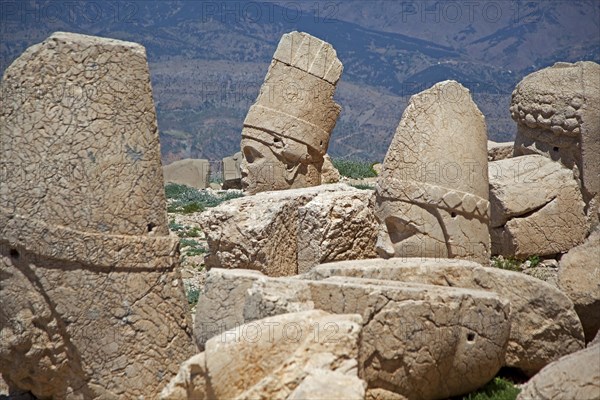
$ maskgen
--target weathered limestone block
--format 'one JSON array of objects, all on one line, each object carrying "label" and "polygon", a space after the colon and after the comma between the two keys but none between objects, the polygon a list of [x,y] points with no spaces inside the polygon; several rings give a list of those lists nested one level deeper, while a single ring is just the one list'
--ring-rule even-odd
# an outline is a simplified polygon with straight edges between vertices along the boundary
[{"label": "weathered limestone block", "polygon": [[460,260],[407,259],[396,258],[388,260],[358,260],[320,265],[303,277],[307,279],[324,279],[334,276],[343,276],[466,288],[492,291],[511,303],[511,332],[504,365],[518,368],[531,376],[549,363],[563,356],[581,349],[584,345],[582,328],[571,301],[560,291],[546,283],[521,273],[482,266],[476,263]]},{"label": "weathered limestone block", "polygon": [[[244,302],[226,300],[216,312],[220,320],[226,320],[228,315],[242,315],[245,322],[298,310],[314,308],[340,314],[351,312],[361,314],[364,321],[359,354],[359,371],[371,390],[387,393],[394,392],[412,399],[427,399],[444,398],[468,392],[484,384],[495,375],[503,363],[510,327],[508,302],[499,299],[495,293],[481,291],[394,282],[334,277],[320,281],[285,278],[260,277],[251,271],[236,271],[255,281],[250,289],[245,289],[246,295]],[[211,288],[206,287],[205,296],[218,297],[218,294],[209,294]],[[221,276],[231,275],[231,271],[222,271]]]},{"label": "weathered limestone block", "polygon": [[429,89],[411,97],[387,153],[376,190],[376,214],[381,223],[376,250],[382,258],[399,257],[421,257],[470,259],[482,263],[489,263],[490,243],[488,228],[489,215],[487,157],[487,135],[484,117],[472,100],[468,90],[455,81],[444,81]]},{"label": "weathered limestone block", "polygon": [[[244,323],[243,305],[246,300],[247,292],[256,280],[265,277],[260,272],[242,269],[226,270],[227,269],[214,268],[207,273],[204,289],[199,297],[194,324],[194,335],[198,346],[202,351],[207,340],[214,336]],[[241,306],[236,308],[236,304]]]},{"label": "weathered limestone block", "polygon": [[208,387],[208,372],[206,366],[205,353],[199,353],[182,363],[177,374],[162,391],[160,395],[160,400],[208,400],[211,396]]},{"label": "weathered limestone block", "polygon": [[315,186],[320,185],[323,164],[330,136],[342,108],[333,100],[336,85],[341,75],[343,67],[331,45],[306,33],[295,31],[282,36],[255,104],[251,106],[244,122],[241,144],[243,158],[241,170],[243,189],[252,194],[265,191]]},{"label": "weathered limestone block", "polygon": [[324,159],[323,165],[321,171],[321,183],[323,184],[336,183],[340,181],[341,176],[339,172],[333,164],[328,154],[325,154]]},{"label": "weathered limestone block", "polygon": [[298,208],[298,273],[304,273],[323,262],[330,262],[342,260],[373,258],[377,256],[375,246],[378,225],[374,213],[374,200],[372,192],[363,190],[327,192],[318,195],[305,205]]},{"label": "weathered limestone block", "polygon": [[223,158],[222,163],[222,190],[233,189],[242,189],[241,180],[242,177],[241,172],[242,152],[237,152],[232,156]]},{"label": "weathered limestone block", "polygon": [[584,200],[588,206],[587,211],[595,227],[598,223],[598,213],[600,209],[600,134],[600,65],[590,61],[582,61],[574,64],[566,63],[559,63],[526,76],[517,86],[513,92],[510,110],[512,118],[517,122],[517,135],[515,141],[514,155],[539,154],[561,163],[568,168],[574,170],[582,184]]},{"label": "weathered limestone block", "polygon": [[216,398],[229,399],[239,396],[243,398],[286,398],[304,378],[311,374],[317,369],[324,369],[343,373],[358,380],[358,347],[362,321],[360,315],[331,315],[318,309],[296,313],[286,314],[249,323],[208,340],[205,350],[208,370],[211,377],[211,384]]},{"label": "weathered limestone block", "polygon": [[[305,312],[290,313],[247,323],[209,339],[203,356],[194,356],[195,369],[202,378],[192,379],[189,365],[183,364],[180,374],[163,393],[163,399],[197,399],[183,394],[198,392],[207,394],[206,399],[269,399],[306,398],[301,396],[319,390],[323,399],[338,394],[348,394],[350,399],[364,399],[365,383],[358,378],[358,347],[362,321],[360,315],[332,315],[319,310],[310,310]],[[344,389],[322,380],[325,375],[333,379],[340,379],[349,386]],[[198,383],[205,387],[195,387]]]},{"label": "weathered limestone block", "polygon": [[589,229],[589,224],[584,210],[585,204],[578,186],[570,170],[547,158],[537,155],[528,155],[490,163],[490,188],[492,253],[523,258],[535,255],[541,256],[558,254],[582,243]]},{"label": "weathered limestone block", "polygon": [[499,143],[492,141],[488,140],[487,144],[488,154],[488,161],[497,161],[509,158],[512,158],[514,149],[514,142],[505,142]]},{"label": "weathered limestone block", "polygon": [[310,400],[333,399],[356,400],[365,400],[366,383],[357,377],[347,375],[339,372],[320,369],[315,369],[294,390],[287,399],[292,400]]},{"label": "weathered limestone block", "polygon": [[600,329],[600,231],[596,229],[583,244],[572,249],[560,259],[558,275],[558,286],[573,302],[577,313],[582,323],[587,343],[591,341]]},{"label": "weathered limestone block", "polygon": [[68,33],[55,33],[43,42],[27,49],[5,72],[2,82],[3,95],[0,116],[0,256],[0,372],[11,388],[30,391],[40,398],[91,398],[154,397],[177,371],[179,364],[195,352],[186,302],[178,271],[178,243],[168,232],[157,127],[145,49],[134,43]]},{"label": "weathered limestone block", "polygon": [[180,184],[196,188],[197,189],[204,189],[210,186],[210,164],[208,160],[202,159],[184,159],[172,163],[163,167],[164,179],[165,183],[173,183]]},{"label": "weathered limestone block", "polygon": [[585,349],[563,357],[547,366],[523,386],[521,393],[517,396],[517,400],[547,400],[600,399],[600,342]]},{"label": "weathered limestone block", "polygon": [[[205,259],[207,268],[237,268],[258,270],[269,276],[287,276],[297,274],[299,261],[305,270],[322,262],[346,258],[362,258],[370,255],[373,219],[367,192],[342,184],[334,184],[315,187],[262,193],[231,200],[202,214],[199,221],[207,237],[209,252]],[[356,218],[366,225],[358,226],[355,222],[340,219],[341,217]],[[316,221],[315,216],[329,219]],[[355,248],[347,248],[352,243]],[[327,231],[332,228],[335,232]]]}]

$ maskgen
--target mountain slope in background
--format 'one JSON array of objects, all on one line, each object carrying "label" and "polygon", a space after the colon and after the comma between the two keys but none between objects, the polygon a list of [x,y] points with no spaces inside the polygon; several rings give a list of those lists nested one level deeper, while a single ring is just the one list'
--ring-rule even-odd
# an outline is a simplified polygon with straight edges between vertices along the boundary
[{"label": "mountain slope in background", "polygon": [[486,117],[490,138],[499,141],[513,139],[515,128],[508,111],[511,93],[518,81],[531,72],[559,61],[600,60],[600,2],[594,1],[407,1],[363,0],[306,2],[278,1],[128,1],[106,2],[66,1],[12,1],[0,0],[0,66],[1,72],[27,47],[44,39],[54,31],[61,30],[116,38],[141,43],[147,48],[157,109],[163,157],[167,163],[187,156],[216,160],[239,150],[240,132],[246,112],[256,97],[281,34],[294,30],[304,31],[332,43],[344,65],[344,73],[337,89],[336,99],[343,109],[333,134],[329,153],[381,161],[410,96],[442,80],[455,79],[467,86]]}]

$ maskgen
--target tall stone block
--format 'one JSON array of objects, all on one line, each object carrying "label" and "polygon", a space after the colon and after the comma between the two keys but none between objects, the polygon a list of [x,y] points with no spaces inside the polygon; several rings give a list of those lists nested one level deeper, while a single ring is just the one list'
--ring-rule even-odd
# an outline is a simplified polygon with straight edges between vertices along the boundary
[{"label": "tall stone block", "polygon": [[580,179],[584,200],[587,205],[587,213],[592,222],[592,226],[597,226],[600,212],[600,65],[589,60],[575,63],[559,63],[526,76],[517,86],[513,92],[510,110],[512,118],[517,122],[517,134],[514,147],[514,155],[539,154],[561,163],[568,168],[574,170],[576,176]]},{"label": "tall stone block", "polygon": [[0,305],[0,372],[11,387],[29,391],[41,398],[153,398],[177,371],[179,364],[195,352],[186,302],[178,271],[178,243],[168,232],[157,126],[145,49],[134,43],[68,33],[55,33],[43,42],[29,48],[6,70],[2,82],[2,101],[0,115]]},{"label": "tall stone block", "polygon": [[330,137],[341,109],[333,100],[336,85],[341,75],[343,67],[331,45],[306,33],[293,32],[283,35],[275,53],[256,102],[251,107],[244,122],[241,144],[243,159],[241,170],[242,174],[242,187],[251,194],[264,191],[315,186],[321,184],[321,172]]},{"label": "tall stone block", "polygon": [[376,214],[381,224],[376,247],[379,255],[384,258],[397,257],[455,258],[467,259],[487,264],[490,255],[487,147],[487,137],[484,117],[472,100],[468,90],[455,81],[444,81],[412,97],[402,117],[386,156],[376,190]]}]

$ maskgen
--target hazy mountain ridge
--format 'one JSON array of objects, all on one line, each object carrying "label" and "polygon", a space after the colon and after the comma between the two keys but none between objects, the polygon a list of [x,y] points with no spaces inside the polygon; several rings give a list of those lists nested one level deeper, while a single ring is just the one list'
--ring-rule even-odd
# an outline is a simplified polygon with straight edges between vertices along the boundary
[{"label": "hazy mountain ridge", "polygon": [[[65,30],[139,42],[147,47],[165,162],[185,157],[217,159],[237,151],[242,123],[249,106],[255,99],[280,36],[291,30],[305,31],[332,43],[345,67],[336,97],[343,110],[331,140],[330,153],[336,156],[350,155],[375,160],[382,160],[409,97],[441,80],[456,79],[469,88],[487,120],[490,137],[496,140],[510,140],[515,129],[508,112],[511,93],[516,83],[527,73],[559,61],[600,60],[600,3],[590,2],[489,2],[500,6],[502,17],[491,21],[489,4],[486,18],[477,18],[476,9],[470,19],[463,16],[452,25],[448,20],[451,10],[447,3],[430,2],[423,8],[423,2],[356,1],[308,3],[286,2],[254,2],[138,1],[119,3],[94,3],[103,10],[93,15],[89,5],[84,2],[29,1],[30,10],[39,7],[39,18],[26,18],[3,7],[3,24],[0,50],[2,71],[28,46],[42,40],[55,30]],[[43,9],[57,3],[75,11],[44,18]],[[470,2],[454,2],[464,9]],[[554,46],[540,43],[552,38]],[[440,19],[435,23],[435,9]]]}]

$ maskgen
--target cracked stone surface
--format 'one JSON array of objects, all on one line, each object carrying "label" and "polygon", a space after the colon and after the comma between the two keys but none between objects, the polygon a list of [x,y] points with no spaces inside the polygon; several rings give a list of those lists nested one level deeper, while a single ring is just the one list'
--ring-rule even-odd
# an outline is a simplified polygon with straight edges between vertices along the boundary
[{"label": "cracked stone surface", "polygon": [[0,372],[11,388],[30,391],[39,398],[120,398],[124,396],[153,398],[176,372],[179,364],[195,352],[186,302],[178,271],[178,242],[168,233],[157,127],[145,50],[140,44],[60,32],[26,50],[5,72],[2,82],[3,94],[0,118],[0,158],[3,164],[0,173]]},{"label": "cracked stone surface", "polygon": [[587,348],[563,357],[547,366],[523,386],[522,390],[516,400],[552,400],[595,399],[600,398],[600,342]]},{"label": "cracked stone surface", "polygon": [[520,369],[531,376],[549,363],[556,360],[562,356],[582,349],[584,345],[582,326],[570,300],[559,290],[544,282],[521,273],[489,267],[483,267],[479,264],[462,260],[441,260],[411,258],[401,259],[397,258],[388,260],[359,260],[325,264],[321,265],[302,277],[306,279],[324,279],[334,276],[342,276],[466,288],[495,292],[502,298],[510,302],[511,308],[511,330],[504,365]]},{"label": "cracked stone surface", "polygon": [[[414,399],[429,399],[444,398],[469,392],[481,386],[491,379],[502,366],[510,331],[509,304],[494,293],[485,291],[378,280],[359,279],[348,277],[332,277],[322,280],[305,280],[294,278],[271,278],[258,275],[253,271],[237,270],[235,275],[245,274],[244,299],[226,296],[227,288],[220,293],[210,293],[213,289],[207,286],[204,295],[213,298],[224,297],[226,301],[213,317],[219,321],[233,321],[228,315],[241,316],[240,321],[246,322],[276,315],[310,309],[318,309],[340,314],[355,313],[361,315],[363,328],[360,338],[359,376],[367,382],[371,397],[386,398],[395,393]],[[234,283],[234,271],[212,270],[208,275],[217,274],[221,278]],[[220,332],[234,327],[222,323]]]},{"label": "cracked stone surface", "polygon": [[200,223],[207,236],[209,253],[204,260],[208,268],[250,269],[260,271],[269,276],[287,276],[297,274],[299,266],[305,271],[320,263],[334,260],[371,257],[375,255],[373,250],[376,225],[370,202],[370,193],[342,184],[334,184],[315,187],[268,192],[231,200],[203,213],[200,218]]},{"label": "cracked stone surface", "polygon": [[559,264],[558,279],[559,288],[573,301],[576,310],[582,323],[587,342],[591,341],[600,329],[600,230],[595,230],[582,245],[575,247],[562,257]]},{"label": "cracked stone surface", "polygon": [[588,205],[588,213],[594,226],[598,224],[600,185],[600,123],[600,65],[589,60],[575,63],[559,63],[526,76],[517,86],[513,92],[510,110],[512,118],[517,122],[517,135],[515,141],[514,155],[539,154],[561,163],[566,167],[573,170],[582,183],[584,199]]},{"label": "cracked stone surface", "polygon": [[492,253],[523,258],[535,255],[540,256],[552,255],[567,251],[583,242],[589,229],[589,223],[585,213],[585,204],[580,190],[571,170],[549,159],[539,155],[528,155],[490,163],[490,188]]},{"label": "cracked stone surface", "polygon": [[488,161],[497,161],[509,158],[512,158],[514,150],[514,142],[505,142],[499,143],[492,141],[488,140],[487,144],[488,154]]},{"label": "cracked stone surface", "polygon": [[[162,399],[198,399],[189,394],[200,393],[211,399],[305,399],[308,393],[318,392],[322,398],[364,399],[366,384],[358,376],[359,341],[362,324],[360,314],[332,314],[319,310],[309,310],[301,312],[284,314],[251,322],[223,332],[207,341],[204,352],[183,364],[179,374],[162,393]],[[326,377],[335,380],[338,384],[322,379]]]},{"label": "cracked stone surface", "polygon": [[377,245],[377,251],[381,258],[402,257],[427,257],[468,259],[482,263],[488,263],[490,254],[488,184],[487,135],[484,117],[472,100],[468,90],[455,81],[444,81],[412,97],[403,115],[386,155],[376,189],[376,214],[380,223]]},{"label": "cracked stone surface", "polygon": [[341,108],[333,99],[337,82],[341,75],[343,67],[332,45],[306,33],[294,31],[283,35],[276,50],[257,99],[247,114],[242,132],[241,148],[243,157],[241,168],[243,189],[251,194],[266,191],[315,186],[321,184],[321,173],[331,133],[337,121]]},{"label": "cracked stone surface", "polygon": [[378,226],[374,212],[374,197],[371,191],[359,190],[344,191],[328,192],[319,194],[310,201],[298,209],[298,251],[297,255],[298,267],[298,273],[304,273],[323,262],[330,262],[343,260],[377,258],[375,247]]},{"label": "cracked stone surface", "polygon": [[209,161],[204,159],[186,159],[182,160],[179,160],[167,165],[163,166],[164,182],[167,183],[173,183],[186,185],[198,189],[203,189],[209,187],[210,167]]}]

